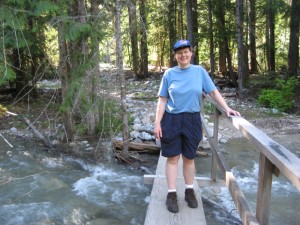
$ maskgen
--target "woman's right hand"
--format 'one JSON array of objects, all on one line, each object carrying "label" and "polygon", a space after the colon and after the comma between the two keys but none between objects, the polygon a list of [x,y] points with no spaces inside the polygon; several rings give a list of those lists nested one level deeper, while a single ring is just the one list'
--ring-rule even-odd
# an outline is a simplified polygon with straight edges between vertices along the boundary
[{"label": "woman's right hand", "polygon": [[160,122],[156,122],[155,124],[154,122],[154,135],[160,142],[160,140],[162,136],[162,131],[161,127]]}]

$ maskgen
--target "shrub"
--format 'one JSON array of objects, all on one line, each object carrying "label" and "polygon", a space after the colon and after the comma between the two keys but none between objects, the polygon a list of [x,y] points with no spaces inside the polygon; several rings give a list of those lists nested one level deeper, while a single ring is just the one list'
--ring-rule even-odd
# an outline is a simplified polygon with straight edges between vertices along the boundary
[{"label": "shrub", "polygon": [[287,80],[279,79],[276,80],[275,87],[274,89],[264,89],[259,96],[258,100],[259,104],[263,105],[263,106],[271,108],[275,108],[282,112],[284,112],[292,109],[293,107],[294,90],[298,82],[297,78],[291,78]]}]

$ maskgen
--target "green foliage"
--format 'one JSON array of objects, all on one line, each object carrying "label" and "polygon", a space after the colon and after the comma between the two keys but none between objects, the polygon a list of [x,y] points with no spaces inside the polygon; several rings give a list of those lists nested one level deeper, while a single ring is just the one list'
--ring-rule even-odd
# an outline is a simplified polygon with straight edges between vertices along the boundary
[{"label": "green foliage", "polygon": [[[100,134],[102,138],[103,137],[110,137],[122,131],[122,118],[121,109],[119,101],[118,101],[114,99],[103,98],[99,98],[97,102],[97,106],[99,111],[99,116],[100,120],[98,124],[96,126],[96,133]],[[87,125],[85,122],[81,122],[86,120],[85,119],[80,117],[87,114],[86,113],[82,113],[84,114],[75,116],[76,132],[81,135],[86,135],[88,130]],[[133,121],[133,118],[128,115],[128,117],[129,123]],[[90,108],[91,110],[91,105]]]},{"label": "green foliage", "polygon": [[113,99],[99,99],[99,115],[100,121],[98,125],[97,126],[97,133],[101,133],[103,136],[108,137],[112,135],[114,133],[120,132],[122,129],[122,118],[121,113],[120,106],[119,102]]},{"label": "green foliage", "polygon": [[91,25],[89,24],[85,24],[73,22],[71,23],[69,23],[66,27],[66,40],[70,41],[74,41],[79,39],[78,38],[87,36],[91,31]]},{"label": "green foliage", "polygon": [[57,12],[59,8],[57,5],[50,1],[41,1],[37,2],[34,12],[35,15],[39,16],[43,15]]},{"label": "green foliage", "polygon": [[215,108],[213,104],[207,101],[204,103],[203,101],[204,107],[204,114],[212,114],[215,110]]},{"label": "green foliage", "polygon": [[275,89],[263,89],[258,99],[259,104],[260,104],[267,107],[279,109],[277,110],[284,112],[292,109],[293,105],[294,92],[296,85],[300,82],[295,78],[290,78],[289,80],[277,79]]},{"label": "green foliage", "polygon": [[5,85],[10,81],[11,81],[15,79],[16,75],[12,68],[10,67],[6,64],[5,63],[0,56],[0,75],[1,73],[0,80],[0,87],[1,85]]}]

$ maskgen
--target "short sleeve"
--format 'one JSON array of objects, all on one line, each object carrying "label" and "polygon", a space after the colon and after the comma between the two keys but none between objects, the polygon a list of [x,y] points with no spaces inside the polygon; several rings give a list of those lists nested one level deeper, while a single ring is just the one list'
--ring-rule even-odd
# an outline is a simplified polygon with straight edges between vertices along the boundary
[{"label": "short sleeve", "polygon": [[216,87],[211,78],[208,74],[206,70],[204,69],[202,69],[203,79],[203,91],[207,94],[211,93],[215,88],[216,90]]},{"label": "short sleeve", "polygon": [[169,97],[168,88],[168,80],[166,74],[164,74],[161,81],[160,87],[158,92],[158,96],[159,96],[167,98]]}]

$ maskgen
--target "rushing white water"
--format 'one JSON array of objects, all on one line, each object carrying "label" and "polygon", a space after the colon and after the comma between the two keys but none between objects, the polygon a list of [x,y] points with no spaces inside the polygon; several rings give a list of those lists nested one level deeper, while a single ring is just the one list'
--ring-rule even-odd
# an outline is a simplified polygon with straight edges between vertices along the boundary
[{"label": "rushing white water", "polygon": [[[63,225],[79,225],[83,224],[90,225],[120,225],[132,224],[136,225],[143,224],[150,196],[151,186],[143,184],[144,172],[114,163],[103,162],[95,165],[79,159],[45,151],[37,144],[20,139],[9,139],[14,147],[10,147],[4,142],[0,142],[0,225],[48,224]],[[258,166],[258,152],[248,143],[243,140],[236,140],[221,146],[225,158],[233,172],[236,179],[248,200],[253,212],[255,212]],[[283,176],[273,179],[272,199],[270,224],[281,225],[297,225],[299,220],[298,214],[300,194]],[[239,217],[227,188],[202,188],[203,200],[208,225],[235,225],[240,224]],[[209,172],[211,157],[206,158],[197,158],[197,170],[199,176],[209,176]]]},{"label": "rushing white water", "polygon": [[[236,180],[244,194],[254,214],[256,210],[256,205],[259,164],[258,166],[259,154],[258,150],[245,139],[235,139],[226,144],[220,146],[220,150],[234,175]],[[282,176],[277,177],[273,175],[270,214],[270,224],[275,225],[298,225],[300,217],[298,214],[300,207],[300,192],[290,183],[286,177]],[[233,217],[239,218],[238,213],[232,201],[231,196],[227,188],[203,188],[203,197],[208,199],[230,212]],[[290,135],[285,137],[275,137],[273,138],[296,154],[299,154],[300,148],[299,144],[295,144],[296,140],[300,140],[300,135]],[[203,171],[199,174],[209,176],[209,172],[211,157],[203,159],[197,159],[197,171]]]},{"label": "rushing white water", "polygon": [[16,139],[10,141],[14,143],[15,148],[9,148],[3,143],[0,144],[0,178],[0,225],[49,224],[77,224],[143,224],[149,198],[151,187],[143,184],[143,172],[114,163],[110,164],[109,163],[94,165],[82,160],[57,154],[50,153],[38,148],[36,144]]}]

